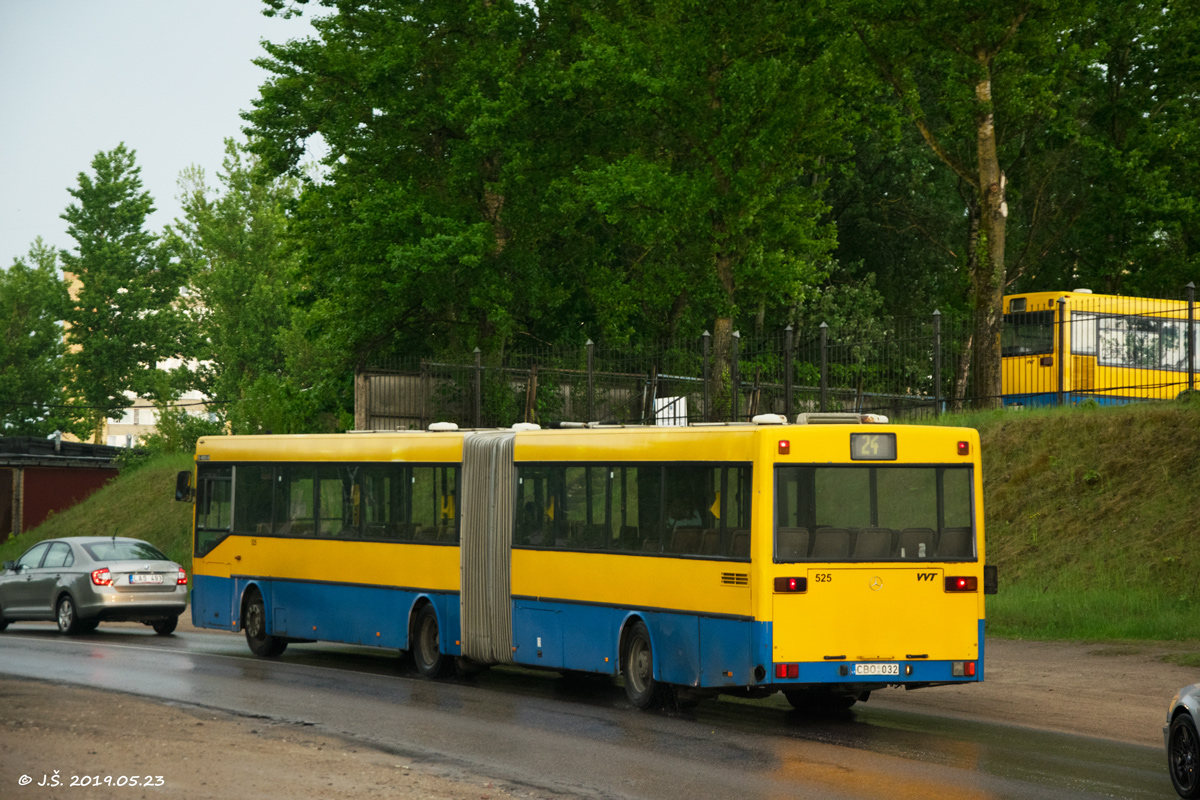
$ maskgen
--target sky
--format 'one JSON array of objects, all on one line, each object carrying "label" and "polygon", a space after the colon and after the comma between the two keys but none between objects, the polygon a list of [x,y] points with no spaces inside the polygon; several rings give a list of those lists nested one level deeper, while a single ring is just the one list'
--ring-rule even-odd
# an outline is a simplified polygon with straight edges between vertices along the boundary
[{"label": "sky", "polygon": [[199,165],[212,180],[222,164],[225,137],[242,139],[240,111],[247,109],[270,74],[250,62],[262,52],[260,40],[279,42],[312,34],[307,18],[285,20],[262,17],[260,0],[0,0],[0,267],[8,267],[15,257],[24,257],[36,236],[59,248],[74,249],[61,213],[75,199],[68,193],[99,151],[109,151],[122,142],[135,150],[143,182],[156,204],[146,226],[156,234],[182,213],[176,196],[179,173],[192,164]]}]

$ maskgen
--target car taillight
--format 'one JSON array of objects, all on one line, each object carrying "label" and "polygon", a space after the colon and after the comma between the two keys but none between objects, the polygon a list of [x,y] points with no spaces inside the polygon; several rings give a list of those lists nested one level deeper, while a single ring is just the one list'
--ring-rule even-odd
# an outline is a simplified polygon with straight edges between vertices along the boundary
[{"label": "car taillight", "polygon": [[108,568],[102,568],[91,572],[91,579],[93,583],[98,586],[107,586],[112,585],[112,579],[111,574]]},{"label": "car taillight", "polygon": [[782,593],[799,592],[806,592],[807,588],[807,577],[778,577],[774,579],[774,591]]},{"label": "car taillight", "polygon": [[956,577],[945,577],[945,592],[977,592],[977,578],[974,576],[958,576]]},{"label": "car taillight", "polygon": [[186,570],[181,567],[178,572],[177,585],[186,585],[188,580]]}]

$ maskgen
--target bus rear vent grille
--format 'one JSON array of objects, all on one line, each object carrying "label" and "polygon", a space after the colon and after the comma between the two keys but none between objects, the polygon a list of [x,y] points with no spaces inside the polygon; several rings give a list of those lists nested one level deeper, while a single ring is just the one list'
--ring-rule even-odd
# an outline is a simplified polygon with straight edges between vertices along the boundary
[{"label": "bus rear vent grille", "polygon": [[744,586],[748,585],[748,574],[744,573],[736,573],[726,572],[721,574],[721,582],[723,585],[738,586]]}]

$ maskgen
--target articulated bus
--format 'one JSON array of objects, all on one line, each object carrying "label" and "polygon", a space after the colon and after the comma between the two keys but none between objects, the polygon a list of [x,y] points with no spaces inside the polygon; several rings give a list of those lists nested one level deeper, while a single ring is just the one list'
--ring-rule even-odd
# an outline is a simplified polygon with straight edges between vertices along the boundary
[{"label": "articulated bus", "polygon": [[[1089,398],[1104,405],[1151,399],[1172,399],[1192,386],[1198,358],[1193,344],[1190,358],[1188,334],[1189,302],[1094,294],[1084,289],[1067,292],[1046,292],[1012,295],[1003,297],[1002,370],[1003,403],[1007,406],[1034,406],[1077,403]],[[1192,319],[1193,341],[1200,329]]]},{"label": "articulated bus", "polygon": [[276,658],[292,642],[330,641],[411,651],[416,667],[427,678],[498,663],[623,677],[628,698],[639,709],[667,699],[725,693],[758,698],[781,690],[797,708],[846,708],[883,686],[920,687],[978,681],[984,677],[984,589],[995,585],[995,569],[985,567],[979,439],[976,430],[887,424],[886,418],[806,414],[798,425],[774,416],[748,423],[670,428],[598,426],[540,430],[443,430],[300,436],[220,436],[199,440],[195,473],[181,473],[177,496],[195,497],[193,623],[199,627],[243,632],[253,653]]}]

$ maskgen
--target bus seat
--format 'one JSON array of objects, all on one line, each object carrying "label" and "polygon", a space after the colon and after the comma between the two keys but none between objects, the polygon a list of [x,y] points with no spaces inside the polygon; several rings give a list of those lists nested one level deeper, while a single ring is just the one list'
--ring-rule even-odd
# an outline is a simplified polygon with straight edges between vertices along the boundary
[{"label": "bus seat", "polygon": [[416,530],[414,539],[417,541],[437,541],[438,529],[436,526],[421,526]]},{"label": "bus seat", "polygon": [[970,558],[974,557],[972,529],[965,528],[947,528],[942,531],[938,544],[938,558]]},{"label": "bus seat", "polygon": [[813,541],[811,557],[819,560],[828,559],[847,558],[850,554],[850,531],[844,528],[822,527],[816,530]]},{"label": "bus seat", "polygon": [[803,560],[807,558],[810,541],[810,533],[808,529],[803,527],[780,527],[776,535],[776,559],[782,561],[792,561]]},{"label": "bus seat", "polygon": [[625,525],[621,525],[619,529],[619,547],[623,550],[635,550],[640,549],[640,543],[639,530],[637,526]]},{"label": "bus seat", "polygon": [[656,538],[649,538],[644,540],[643,540],[641,548],[643,552],[660,552],[660,539]]},{"label": "bus seat", "polygon": [[312,522],[294,521],[286,524],[287,531],[287,535],[296,537],[303,536],[311,536],[313,532],[313,526]]},{"label": "bus seat", "polygon": [[457,526],[440,526],[437,538],[438,542],[457,543],[459,539],[459,531]]},{"label": "bus seat", "polygon": [[259,522],[256,527],[256,533],[260,535],[271,535],[271,522]]},{"label": "bus seat", "polygon": [[669,552],[679,554],[699,554],[702,534],[702,529],[698,527],[678,527],[672,533]]},{"label": "bus seat", "polygon": [[605,525],[597,523],[585,525],[582,537],[582,542],[585,547],[589,549],[607,549],[608,545],[609,531]]},{"label": "bus seat", "polygon": [[731,555],[734,557],[748,557],[750,554],[750,534],[748,530],[734,530],[732,540]]},{"label": "bus seat", "polygon": [[[907,528],[901,531],[896,553],[897,557],[907,559],[933,558],[935,554],[935,536],[933,530],[928,528]],[[924,556],[921,555],[921,545],[924,545]]]},{"label": "bus seat", "polygon": [[720,534],[719,530],[712,528],[703,530],[700,552],[701,555],[717,555],[719,551],[720,539]]},{"label": "bus seat", "polygon": [[864,528],[859,530],[854,547],[854,558],[864,560],[876,560],[892,558],[894,533],[891,528]]}]

